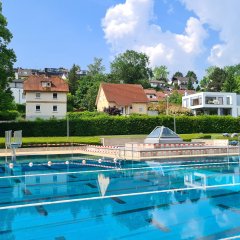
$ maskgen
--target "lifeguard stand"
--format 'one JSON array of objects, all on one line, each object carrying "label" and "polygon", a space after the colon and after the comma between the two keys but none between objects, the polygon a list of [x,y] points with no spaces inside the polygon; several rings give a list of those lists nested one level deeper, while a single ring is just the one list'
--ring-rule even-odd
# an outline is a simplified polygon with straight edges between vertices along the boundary
[{"label": "lifeguard stand", "polygon": [[22,133],[21,129],[20,131],[14,131],[13,138],[12,135],[12,130],[8,130],[10,131],[5,131],[5,145],[6,149],[11,149],[12,153],[12,161],[15,161],[16,159],[16,149],[20,147],[21,147],[22,143]]}]

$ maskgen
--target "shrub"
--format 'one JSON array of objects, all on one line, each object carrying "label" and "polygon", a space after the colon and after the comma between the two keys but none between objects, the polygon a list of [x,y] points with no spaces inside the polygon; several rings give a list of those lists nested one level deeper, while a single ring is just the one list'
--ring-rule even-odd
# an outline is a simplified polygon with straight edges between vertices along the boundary
[{"label": "shrub", "polygon": [[15,110],[11,110],[9,111],[4,111],[0,112],[0,120],[3,121],[7,121],[14,120],[18,117],[20,116],[19,112]]},{"label": "shrub", "polygon": [[71,120],[89,117],[94,117],[107,116],[107,114],[103,112],[95,112],[83,111],[81,112],[69,112],[68,115],[69,119]]}]

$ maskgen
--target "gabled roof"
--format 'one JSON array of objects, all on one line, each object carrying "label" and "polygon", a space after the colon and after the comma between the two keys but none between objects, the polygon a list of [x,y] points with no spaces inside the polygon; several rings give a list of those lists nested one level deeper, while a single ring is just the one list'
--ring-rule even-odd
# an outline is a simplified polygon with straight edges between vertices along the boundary
[{"label": "gabled roof", "polygon": [[149,101],[144,91],[142,86],[137,84],[118,84],[106,83],[102,83],[100,87],[103,89],[105,95],[108,102],[113,102],[117,104],[119,106],[128,106],[132,104],[133,103],[148,103]]},{"label": "gabled roof", "polygon": [[157,93],[155,89],[144,89],[145,94],[157,95],[155,94]]},{"label": "gabled roof", "polygon": [[[51,77],[42,76],[30,75],[24,82],[24,91],[29,91],[48,92],[69,92],[69,87],[67,82],[61,78],[57,76]],[[42,84],[42,82],[49,82],[51,83],[49,87],[44,87]]]}]

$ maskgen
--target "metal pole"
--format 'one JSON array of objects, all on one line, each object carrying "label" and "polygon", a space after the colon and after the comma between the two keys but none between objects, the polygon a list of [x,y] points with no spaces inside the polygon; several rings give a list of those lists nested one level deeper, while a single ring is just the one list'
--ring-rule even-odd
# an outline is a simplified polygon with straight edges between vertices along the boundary
[{"label": "metal pole", "polygon": [[176,134],[176,117],[174,112],[174,131]]},{"label": "metal pole", "polygon": [[166,110],[168,116],[168,111],[169,99],[168,100],[169,96],[167,94],[167,112]]},{"label": "metal pole", "polygon": [[69,137],[69,117],[67,115],[67,140]]}]

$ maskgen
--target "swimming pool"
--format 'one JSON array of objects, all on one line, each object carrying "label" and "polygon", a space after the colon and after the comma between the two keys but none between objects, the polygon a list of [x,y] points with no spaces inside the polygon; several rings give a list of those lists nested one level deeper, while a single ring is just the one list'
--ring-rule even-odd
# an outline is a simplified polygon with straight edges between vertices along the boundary
[{"label": "swimming pool", "polygon": [[26,239],[68,240],[91,239],[218,239],[240,235],[240,170],[238,157],[215,157],[200,159],[165,160],[160,163],[156,160],[143,162],[123,161],[97,157],[80,155],[55,155],[51,156],[25,156],[17,158],[17,162],[10,166],[9,159],[0,159],[0,239]]}]

